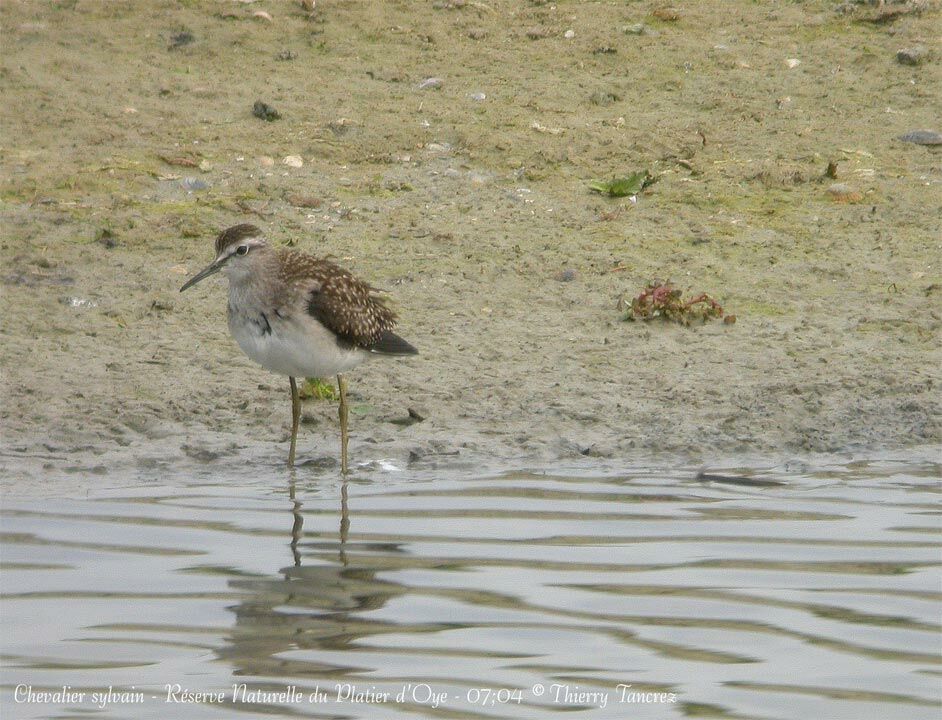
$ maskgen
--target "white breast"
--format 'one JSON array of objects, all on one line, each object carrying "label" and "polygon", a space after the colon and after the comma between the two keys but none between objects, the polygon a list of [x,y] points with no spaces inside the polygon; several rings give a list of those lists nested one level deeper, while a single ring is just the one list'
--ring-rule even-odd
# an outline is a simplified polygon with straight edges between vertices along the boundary
[{"label": "white breast", "polygon": [[254,317],[243,312],[233,312],[230,308],[229,317],[230,331],[240,347],[251,359],[275,373],[297,377],[328,377],[351,369],[369,357],[369,353],[361,349],[339,346],[335,336],[315,319],[306,315],[297,319],[282,318],[275,312],[260,314]]}]

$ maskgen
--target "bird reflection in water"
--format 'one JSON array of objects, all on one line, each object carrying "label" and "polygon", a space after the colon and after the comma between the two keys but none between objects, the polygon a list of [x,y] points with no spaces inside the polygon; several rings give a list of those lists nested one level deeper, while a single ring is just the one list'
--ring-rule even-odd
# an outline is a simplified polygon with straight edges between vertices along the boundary
[{"label": "bird reflection in water", "polygon": [[340,657],[348,658],[350,650],[362,657],[366,647],[358,639],[385,633],[403,633],[402,625],[362,616],[381,608],[391,599],[408,593],[410,589],[399,583],[378,579],[377,574],[402,566],[403,549],[397,543],[357,543],[355,552],[348,556],[350,524],[347,480],[340,487],[339,532],[336,541],[309,531],[305,537],[303,503],[298,499],[293,478],[288,488],[292,519],[289,544],[293,564],[277,571],[277,576],[232,579],[228,585],[244,594],[244,600],[230,608],[237,617],[226,646],[218,650],[219,659],[232,664],[235,677],[256,676],[258,688],[274,683],[283,689],[286,677],[330,681],[374,668],[335,663]]}]

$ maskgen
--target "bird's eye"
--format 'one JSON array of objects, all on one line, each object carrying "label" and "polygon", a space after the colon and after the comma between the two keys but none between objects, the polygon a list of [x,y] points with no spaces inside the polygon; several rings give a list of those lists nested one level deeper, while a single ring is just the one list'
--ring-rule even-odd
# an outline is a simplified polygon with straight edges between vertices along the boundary
[{"label": "bird's eye", "polygon": [[238,255],[245,255],[247,254],[249,249],[247,245],[242,245],[237,248],[236,253]]}]

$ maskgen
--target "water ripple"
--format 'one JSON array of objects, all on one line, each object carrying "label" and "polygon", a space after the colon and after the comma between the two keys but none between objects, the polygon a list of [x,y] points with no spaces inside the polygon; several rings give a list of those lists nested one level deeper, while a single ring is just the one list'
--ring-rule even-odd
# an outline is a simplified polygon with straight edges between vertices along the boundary
[{"label": "water ripple", "polygon": [[[438,718],[541,718],[564,711],[595,719],[703,716],[734,718],[936,718],[940,700],[940,579],[939,466],[860,462],[813,471],[721,469],[707,473],[646,471],[599,474],[516,472],[490,477],[358,477],[345,484],[319,478],[226,483],[220,476],[199,485],[106,493],[82,500],[4,501],[2,546],[3,714],[26,718],[94,711],[99,717],[229,717],[234,712],[287,717]],[[17,702],[18,686],[52,694],[66,686],[87,696],[82,702]],[[174,702],[175,684],[183,690],[221,693],[221,701]]]}]

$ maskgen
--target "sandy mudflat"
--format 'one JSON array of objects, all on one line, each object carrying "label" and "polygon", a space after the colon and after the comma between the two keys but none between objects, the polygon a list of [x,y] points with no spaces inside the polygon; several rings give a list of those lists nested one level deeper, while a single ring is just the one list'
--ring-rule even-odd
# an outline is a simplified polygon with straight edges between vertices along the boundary
[{"label": "sandy mudflat", "polygon": [[[939,4],[680,2],[678,20],[652,14],[662,3],[321,2],[312,18],[291,2],[96,2],[2,3],[2,346],[2,464],[8,477],[101,472],[155,453],[186,462],[285,450],[290,418],[286,381],[248,362],[227,334],[224,280],[207,281],[183,296],[176,292],[186,276],[210,261],[212,236],[233,222],[254,221],[275,241],[334,258],[394,297],[403,335],[422,350],[416,359],[376,362],[353,372],[352,455],[358,460],[552,462],[588,455],[612,462],[660,452],[696,458],[743,453],[809,453],[931,445],[939,441],[942,149],[897,140],[911,129],[938,130],[942,60],[937,54]],[[625,322],[619,306],[655,277],[715,296],[738,322],[692,327]],[[319,461],[336,455],[335,405],[308,401],[298,455]],[[659,180],[635,202],[591,194],[587,182],[646,169]],[[918,66],[897,62],[897,50],[921,45],[930,49]],[[267,123],[251,114],[257,99],[276,107],[282,119]],[[401,424],[411,406],[427,417],[422,423]],[[837,162],[837,179],[822,177],[829,161]]]}]

